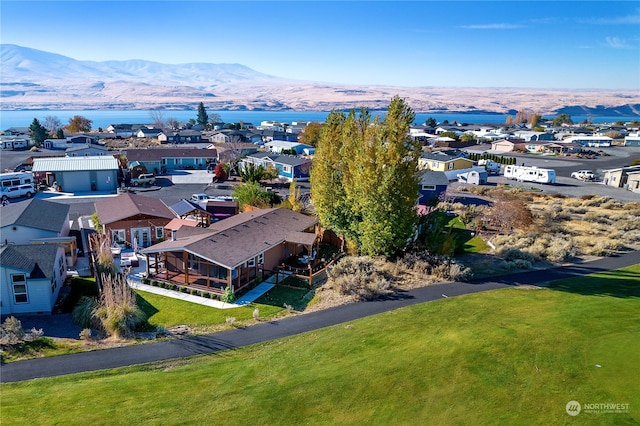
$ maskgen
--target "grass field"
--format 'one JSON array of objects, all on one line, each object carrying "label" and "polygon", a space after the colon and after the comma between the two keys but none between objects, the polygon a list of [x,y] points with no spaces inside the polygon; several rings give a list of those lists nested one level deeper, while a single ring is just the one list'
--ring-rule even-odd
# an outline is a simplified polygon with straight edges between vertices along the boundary
[{"label": "grass field", "polygon": [[[551,289],[513,288],[445,299],[406,308],[298,336],[213,355],[156,364],[4,385],[0,386],[2,424],[62,424],[240,424],[244,425],[351,424],[509,424],[640,424],[640,265],[624,269],[555,283]],[[583,404],[628,403],[628,413],[583,413],[571,418],[564,409],[571,399]]]}]

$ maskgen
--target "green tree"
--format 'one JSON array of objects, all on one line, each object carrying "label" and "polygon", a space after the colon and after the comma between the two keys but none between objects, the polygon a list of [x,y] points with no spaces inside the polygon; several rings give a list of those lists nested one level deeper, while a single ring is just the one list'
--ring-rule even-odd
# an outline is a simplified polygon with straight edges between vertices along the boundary
[{"label": "green tree", "polygon": [[245,163],[241,169],[239,170],[239,174],[242,180],[247,183],[259,183],[264,177],[265,172],[265,168],[261,165],[256,165],[252,163]]},{"label": "green tree", "polygon": [[197,113],[197,117],[196,121],[198,125],[205,126],[205,128],[208,124],[209,120],[209,118],[204,105],[201,101],[198,106]]},{"label": "green tree", "polygon": [[301,143],[316,147],[319,140],[322,127],[322,124],[317,122],[311,122],[307,124],[307,125],[298,136],[298,141]]},{"label": "green tree", "polygon": [[424,125],[426,126],[433,127],[433,128],[437,127],[437,122],[435,118],[431,117],[430,117],[425,121]]},{"label": "green tree", "polygon": [[288,200],[290,204],[293,211],[297,212],[301,212],[304,206],[300,200],[301,196],[299,187],[298,187],[295,179],[293,179],[290,184],[289,189],[289,193]]},{"label": "green tree", "polygon": [[571,116],[565,113],[562,113],[555,117],[552,122],[553,126],[561,126],[564,124],[573,124],[573,122]]},{"label": "green tree", "polygon": [[458,140],[459,138],[458,134],[452,131],[445,131],[440,134],[440,137],[448,137],[455,140]]},{"label": "green tree", "polygon": [[472,133],[466,133],[461,136],[460,140],[464,142],[469,142],[474,141],[476,140],[476,136]]},{"label": "green tree", "polygon": [[40,147],[46,138],[47,139],[49,135],[46,128],[40,124],[40,122],[36,119],[38,118],[34,118],[29,128],[29,133],[31,139],[37,147]]},{"label": "green tree", "polygon": [[64,132],[65,131],[61,128],[57,130],[55,137],[59,139],[64,139],[65,137]]},{"label": "green tree", "polygon": [[234,186],[232,194],[232,198],[239,204],[239,208],[242,209],[248,205],[260,208],[267,208],[279,203],[280,203],[280,198],[278,194],[272,191],[268,191],[260,186],[258,182],[247,182]]},{"label": "green tree", "polygon": [[420,155],[420,145],[407,139],[408,129],[416,116],[402,99],[396,96],[392,99],[385,117],[372,119],[367,109],[361,109],[357,115],[354,109],[347,116],[335,111],[330,114],[324,125],[311,172],[312,200],[322,225],[344,235],[362,253],[372,255],[390,255],[404,248],[416,231],[417,219],[415,206],[418,195],[418,173],[417,162]]},{"label": "green tree", "polygon": [[67,127],[66,125],[66,130],[71,133],[91,132],[91,127],[92,121],[82,116],[76,115],[74,117],[70,118]]}]

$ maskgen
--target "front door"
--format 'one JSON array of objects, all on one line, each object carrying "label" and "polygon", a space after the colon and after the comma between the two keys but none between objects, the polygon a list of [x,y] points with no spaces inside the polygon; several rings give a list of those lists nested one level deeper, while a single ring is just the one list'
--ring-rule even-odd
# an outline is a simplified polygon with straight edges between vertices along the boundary
[{"label": "front door", "polygon": [[132,246],[137,245],[137,247],[141,248],[150,246],[152,244],[151,239],[151,230],[148,226],[143,228],[131,228],[131,242]]}]

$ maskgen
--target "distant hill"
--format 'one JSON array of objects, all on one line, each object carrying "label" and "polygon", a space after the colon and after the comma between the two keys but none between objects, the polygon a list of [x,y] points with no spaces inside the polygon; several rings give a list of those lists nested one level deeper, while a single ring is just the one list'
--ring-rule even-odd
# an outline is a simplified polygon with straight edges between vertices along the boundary
[{"label": "distant hill", "polygon": [[193,63],[173,65],[141,60],[113,61],[100,62],[90,61],[80,61],[60,55],[15,45],[1,44],[0,49],[0,59],[2,63],[2,81],[7,82],[79,81],[110,82],[122,81],[159,84],[189,86],[200,89],[207,89],[217,85],[244,81],[261,82],[274,82],[286,80],[260,73],[240,64],[223,64]]},{"label": "distant hill", "polygon": [[0,44],[0,61],[2,68],[0,86],[1,108],[6,110],[21,109],[146,109],[154,108],[177,109],[192,109],[201,101],[210,110],[285,110],[316,111],[341,110],[365,106],[371,109],[385,109],[394,94],[403,97],[416,112],[453,113],[514,113],[523,109],[546,115],[564,112],[574,115],[637,115],[640,110],[640,92],[628,90],[549,90],[514,88],[477,88],[362,86],[292,80],[264,74],[240,64],[189,63],[176,65],[140,60],[114,61],[80,61],[57,54],[15,45]]}]

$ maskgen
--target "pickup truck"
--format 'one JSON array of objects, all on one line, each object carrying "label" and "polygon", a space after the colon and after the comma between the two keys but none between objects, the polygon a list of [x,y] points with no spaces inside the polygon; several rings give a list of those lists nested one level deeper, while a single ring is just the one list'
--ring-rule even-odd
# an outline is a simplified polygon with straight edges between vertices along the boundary
[{"label": "pickup truck", "polygon": [[135,186],[151,185],[155,184],[155,176],[152,174],[142,174],[137,177],[131,179],[131,184]]},{"label": "pickup truck", "polygon": [[192,202],[199,203],[199,202],[208,200],[210,198],[207,194],[201,193],[197,193],[199,194],[192,194],[191,199]]}]

